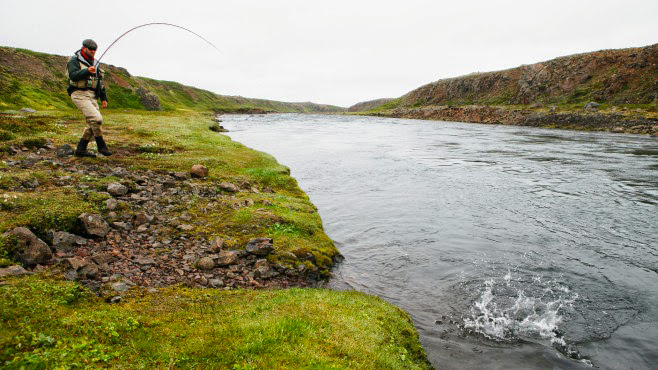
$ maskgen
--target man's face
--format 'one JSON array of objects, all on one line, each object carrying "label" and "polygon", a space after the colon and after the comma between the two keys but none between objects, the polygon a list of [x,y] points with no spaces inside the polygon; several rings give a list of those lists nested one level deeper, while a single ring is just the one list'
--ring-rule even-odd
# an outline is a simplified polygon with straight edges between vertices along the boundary
[{"label": "man's face", "polygon": [[92,50],[86,47],[83,47],[82,49],[86,55],[90,56],[90,57],[94,58],[96,51],[97,50]]}]

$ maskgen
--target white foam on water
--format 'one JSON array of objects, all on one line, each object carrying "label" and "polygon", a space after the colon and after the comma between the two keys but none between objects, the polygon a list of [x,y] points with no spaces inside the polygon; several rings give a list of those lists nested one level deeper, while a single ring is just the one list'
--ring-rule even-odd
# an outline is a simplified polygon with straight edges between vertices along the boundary
[{"label": "white foam on water", "polygon": [[567,287],[555,282],[544,283],[540,277],[533,277],[530,284],[514,280],[510,271],[500,279],[487,279],[483,288],[470,310],[470,317],[464,318],[464,327],[494,340],[510,341],[518,339],[537,339],[548,340],[557,345],[566,345],[563,338],[558,334],[558,326],[562,321],[565,310],[572,309],[578,295]]}]

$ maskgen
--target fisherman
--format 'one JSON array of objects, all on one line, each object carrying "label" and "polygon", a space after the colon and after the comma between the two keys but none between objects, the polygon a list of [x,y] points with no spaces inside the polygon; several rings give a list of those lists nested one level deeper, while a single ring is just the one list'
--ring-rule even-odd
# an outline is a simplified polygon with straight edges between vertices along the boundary
[{"label": "fisherman", "polygon": [[88,124],[85,129],[74,153],[78,157],[95,157],[95,155],[87,151],[87,147],[91,139],[95,139],[99,152],[107,157],[113,154],[108,148],[103,138],[101,127],[103,119],[96,99],[101,98],[102,107],[107,108],[108,100],[105,87],[103,83],[104,71],[98,67],[94,58],[97,48],[96,42],[90,39],[85,39],[82,44],[82,48],[75,53],[69,60],[67,66],[69,81],[67,91],[76,107],[83,113]]}]

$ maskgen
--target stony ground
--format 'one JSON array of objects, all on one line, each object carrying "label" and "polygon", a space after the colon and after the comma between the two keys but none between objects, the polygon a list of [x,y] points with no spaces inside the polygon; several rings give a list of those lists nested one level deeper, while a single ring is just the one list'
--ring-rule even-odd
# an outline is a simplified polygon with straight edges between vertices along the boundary
[{"label": "stony ground", "polygon": [[[64,146],[57,148],[48,141],[41,148],[12,147],[4,161],[7,165],[1,172],[11,173],[14,169],[43,171],[52,175],[45,185],[35,179],[27,180],[10,190],[16,192],[37,192],[44,187],[70,188],[88,197],[90,193],[103,198],[103,212],[96,214],[85,214],[80,216],[80,229],[73,234],[63,230],[51,230],[45,240],[51,251],[51,256],[43,255],[25,264],[36,270],[46,269],[63,274],[69,279],[79,281],[95,291],[111,297],[118,296],[132,286],[155,288],[177,284],[225,289],[244,288],[261,288],[316,285],[318,280],[312,279],[302,265],[297,268],[268,261],[268,257],[278,253],[291,260],[302,260],[313,256],[297,256],[288,252],[278,252],[268,237],[253,239],[246,245],[233,245],[229,248],[221,238],[209,240],[208,235],[194,233],[196,219],[184,211],[190,200],[202,198],[208,201],[208,207],[230,207],[237,208],[254,205],[254,201],[243,196],[238,199],[235,194],[273,192],[270,188],[259,189],[251,184],[213,183],[204,178],[204,173],[158,171],[133,169],[111,159],[139,154],[127,148],[117,149],[109,161],[96,159],[81,159],[71,156],[72,148]],[[98,179],[111,179],[100,189],[88,186],[77,181],[81,176]],[[268,212],[263,208],[258,212]]]}]

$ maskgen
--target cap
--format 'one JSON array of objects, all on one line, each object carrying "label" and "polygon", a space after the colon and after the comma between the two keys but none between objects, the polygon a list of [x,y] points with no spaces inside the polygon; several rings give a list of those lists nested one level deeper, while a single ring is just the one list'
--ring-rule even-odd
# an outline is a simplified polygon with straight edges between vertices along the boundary
[{"label": "cap", "polygon": [[82,42],[82,46],[83,46],[91,50],[95,50],[97,49],[97,45],[95,41],[91,39],[86,39]]}]

